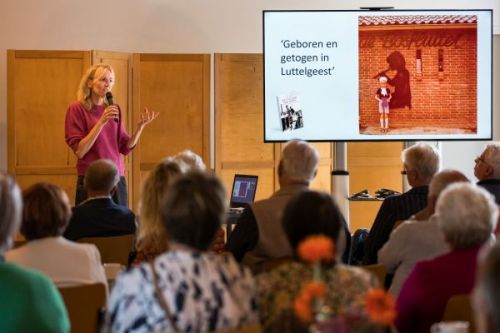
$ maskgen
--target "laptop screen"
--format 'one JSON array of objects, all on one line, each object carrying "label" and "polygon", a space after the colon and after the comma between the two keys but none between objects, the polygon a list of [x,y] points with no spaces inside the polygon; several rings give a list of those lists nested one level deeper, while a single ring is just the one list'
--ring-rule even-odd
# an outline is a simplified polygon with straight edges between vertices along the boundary
[{"label": "laptop screen", "polygon": [[230,207],[244,207],[252,203],[255,197],[257,184],[258,176],[246,175],[240,175],[236,174],[234,179],[232,191],[231,196]]}]

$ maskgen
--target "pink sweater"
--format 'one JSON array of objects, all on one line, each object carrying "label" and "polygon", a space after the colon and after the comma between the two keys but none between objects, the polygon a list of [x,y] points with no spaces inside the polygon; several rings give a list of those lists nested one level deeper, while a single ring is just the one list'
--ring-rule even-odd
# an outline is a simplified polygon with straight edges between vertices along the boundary
[{"label": "pink sweater", "polygon": [[456,249],[430,260],[419,261],[404,283],[397,301],[397,311],[396,326],[399,332],[410,333],[428,333],[432,324],[441,321],[448,300],[451,296],[471,293],[474,286],[477,258],[480,246],[464,249]]},{"label": "pink sweater", "polygon": [[[119,122],[112,121],[108,121],[91,148],[83,157],[77,161],[77,173],[79,176],[84,175],[89,164],[98,159],[110,159],[115,163],[118,168],[120,175],[124,176],[124,164],[120,154],[126,155],[132,150],[127,147],[129,137],[123,125],[121,116]],[[80,141],[86,136],[99,120],[105,108],[105,105],[95,106],[89,111],[85,110],[82,104],[78,102],[74,102],[68,106],[65,122],[65,140],[69,147],[75,152]]]}]

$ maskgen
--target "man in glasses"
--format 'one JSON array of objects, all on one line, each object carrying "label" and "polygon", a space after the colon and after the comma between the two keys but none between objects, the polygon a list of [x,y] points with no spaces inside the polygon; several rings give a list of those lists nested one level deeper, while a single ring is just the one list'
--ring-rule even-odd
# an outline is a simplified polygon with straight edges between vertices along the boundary
[{"label": "man in glasses", "polygon": [[495,196],[496,205],[500,205],[500,143],[496,142],[488,144],[480,156],[478,156],[475,160],[474,174],[477,178],[479,180],[477,184],[485,189]]}]

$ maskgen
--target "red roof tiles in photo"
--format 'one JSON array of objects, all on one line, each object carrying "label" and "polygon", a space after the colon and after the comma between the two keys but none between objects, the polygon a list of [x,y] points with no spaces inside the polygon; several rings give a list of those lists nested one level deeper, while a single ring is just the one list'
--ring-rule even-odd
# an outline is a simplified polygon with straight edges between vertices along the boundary
[{"label": "red roof tiles in photo", "polygon": [[400,25],[431,24],[473,24],[477,23],[477,15],[395,15],[393,16],[359,16],[359,25],[362,26]]}]

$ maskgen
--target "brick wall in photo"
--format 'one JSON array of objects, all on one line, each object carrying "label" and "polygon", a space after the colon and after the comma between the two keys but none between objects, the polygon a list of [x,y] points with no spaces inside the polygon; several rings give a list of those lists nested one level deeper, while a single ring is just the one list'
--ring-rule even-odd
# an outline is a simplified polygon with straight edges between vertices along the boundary
[{"label": "brick wall in photo", "polygon": [[[397,34],[402,39],[411,38],[414,29],[393,31],[359,31],[359,65],[360,131],[371,126],[379,127],[378,103],[374,96],[379,85],[374,76],[381,71],[388,68],[386,58],[392,51],[400,51],[406,59],[406,67],[410,74],[410,82],[412,98],[412,109],[392,109],[390,113],[390,124],[391,128],[424,126],[466,129],[475,132],[477,128],[477,73],[476,58],[477,50],[476,29],[448,29],[430,30],[441,35],[448,32],[461,35],[457,44],[450,46],[436,46],[418,47],[413,44],[409,47],[387,48],[383,46],[383,36],[390,34]],[[421,80],[416,77],[416,57],[417,49],[421,49],[422,57],[422,71]],[[443,52],[444,74],[440,80],[438,68],[438,53],[440,48]]]}]

